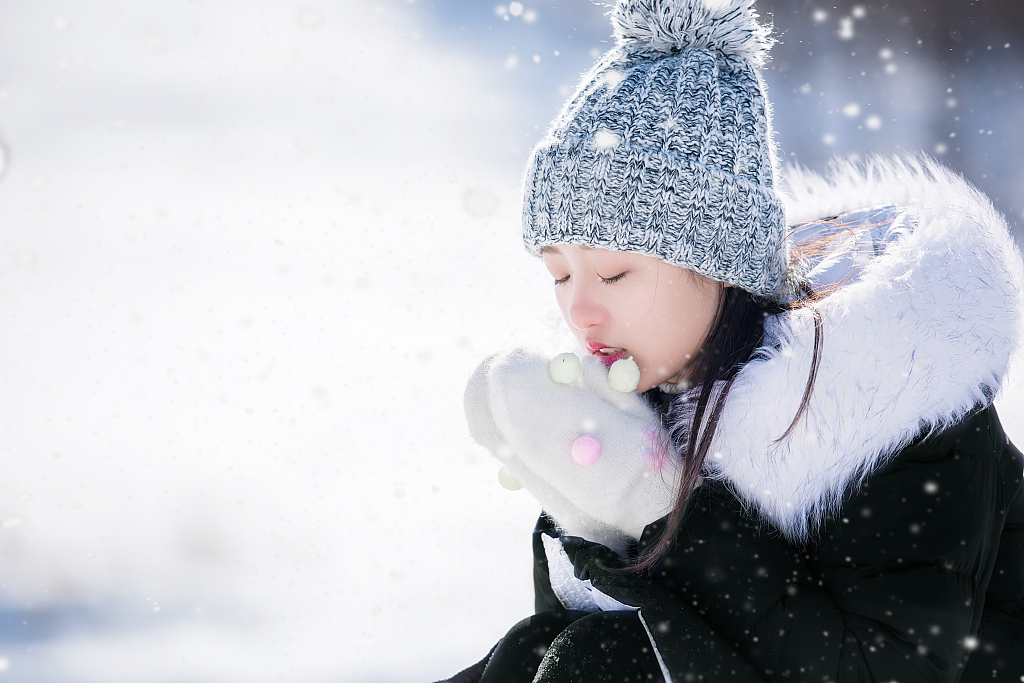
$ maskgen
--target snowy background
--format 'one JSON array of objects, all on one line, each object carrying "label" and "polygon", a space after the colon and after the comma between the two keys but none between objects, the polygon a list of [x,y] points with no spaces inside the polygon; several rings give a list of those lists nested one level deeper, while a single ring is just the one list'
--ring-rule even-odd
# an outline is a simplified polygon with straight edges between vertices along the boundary
[{"label": "snowy background", "polygon": [[[498,487],[495,463],[468,438],[460,407],[465,380],[484,355],[521,340],[561,343],[549,278],[522,250],[518,236],[519,180],[529,149],[587,67],[610,45],[606,10],[583,0],[494,4],[453,0],[146,0],[4,0],[0,7],[0,365],[0,681],[56,682],[305,681],[413,682],[435,680],[473,662],[532,607],[529,536],[538,508],[528,497]],[[974,9],[936,3],[837,4],[778,0],[760,5],[781,40],[767,75],[780,145],[789,159],[820,169],[830,155],[922,149],[946,160],[991,194],[1015,226],[1024,223],[1024,14],[1008,1]],[[1013,380],[999,403],[1010,436],[1024,443],[1024,385]]]}]

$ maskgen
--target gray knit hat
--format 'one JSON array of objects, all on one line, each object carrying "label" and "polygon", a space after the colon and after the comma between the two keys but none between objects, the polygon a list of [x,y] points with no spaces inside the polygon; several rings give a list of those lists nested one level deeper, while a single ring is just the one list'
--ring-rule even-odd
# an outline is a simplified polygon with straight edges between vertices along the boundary
[{"label": "gray knit hat", "polygon": [[585,76],[579,88],[533,152],[526,175],[523,222],[524,240],[533,255],[546,245],[570,243],[649,255],[765,297],[777,296],[785,278],[787,251],[783,241],[785,221],[781,203],[774,190],[775,159],[767,98],[759,72],[771,43],[768,30],[758,24],[752,0],[618,0],[611,17],[618,44]]}]

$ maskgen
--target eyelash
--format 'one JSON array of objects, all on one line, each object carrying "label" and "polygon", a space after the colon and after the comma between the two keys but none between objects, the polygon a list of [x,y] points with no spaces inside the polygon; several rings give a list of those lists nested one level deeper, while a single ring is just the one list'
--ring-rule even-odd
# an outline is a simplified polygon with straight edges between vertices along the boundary
[{"label": "eyelash", "polygon": [[[612,284],[624,278],[627,273],[626,271],[610,278],[600,278],[603,284]],[[556,286],[564,284],[568,281],[570,276],[566,275],[564,278],[554,280],[554,283]]]}]

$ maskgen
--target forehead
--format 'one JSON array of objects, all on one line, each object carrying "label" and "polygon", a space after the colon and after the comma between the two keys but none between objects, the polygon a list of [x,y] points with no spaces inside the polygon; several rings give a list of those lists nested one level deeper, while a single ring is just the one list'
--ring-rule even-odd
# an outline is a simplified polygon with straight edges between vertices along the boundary
[{"label": "forehead", "polygon": [[567,245],[547,245],[540,248],[539,252],[541,255],[548,254],[564,255],[564,250],[571,250],[576,249],[588,251],[595,251],[596,249],[588,245],[581,245],[569,244]]},{"label": "forehead", "polygon": [[597,264],[611,263],[620,264],[631,264],[655,259],[637,253],[626,251],[602,249],[580,244],[561,244],[557,245],[548,245],[539,249],[539,253],[542,258],[556,258],[574,262]]},{"label": "forehead", "polygon": [[560,244],[556,245],[547,245],[538,249],[541,256],[553,255],[567,258],[582,257],[589,259],[593,258],[610,257],[627,257],[642,256],[632,252],[607,249],[581,244]]}]

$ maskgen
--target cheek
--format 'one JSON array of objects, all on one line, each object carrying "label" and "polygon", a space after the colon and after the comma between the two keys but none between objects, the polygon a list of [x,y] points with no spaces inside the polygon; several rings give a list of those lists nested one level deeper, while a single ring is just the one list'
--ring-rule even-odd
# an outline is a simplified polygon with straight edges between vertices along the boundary
[{"label": "cheek", "polygon": [[657,309],[657,319],[649,331],[652,347],[665,364],[685,364],[696,351],[706,335],[707,329],[714,315],[716,301],[711,301],[700,292],[687,291],[677,292],[659,301]]},{"label": "cheek", "polygon": [[646,337],[647,347],[652,366],[671,374],[681,369],[686,363],[694,345],[689,328],[681,325],[662,325],[657,329],[649,331]]},{"label": "cheek", "polygon": [[568,304],[569,298],[566,294],[563,287],[556,286],[555,293],[556,302],[563,317],[568,321]]}]

